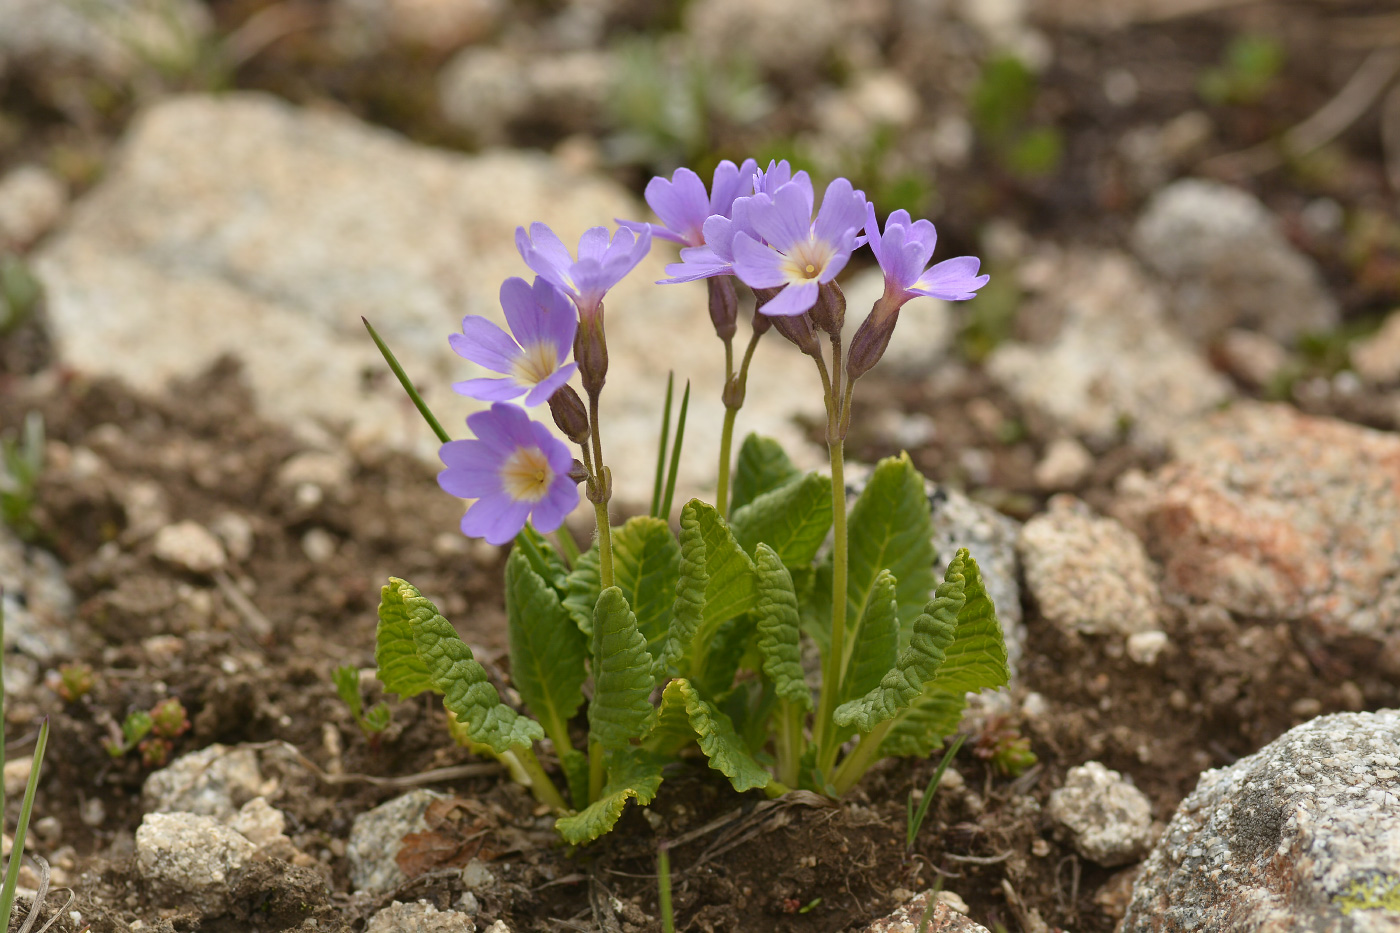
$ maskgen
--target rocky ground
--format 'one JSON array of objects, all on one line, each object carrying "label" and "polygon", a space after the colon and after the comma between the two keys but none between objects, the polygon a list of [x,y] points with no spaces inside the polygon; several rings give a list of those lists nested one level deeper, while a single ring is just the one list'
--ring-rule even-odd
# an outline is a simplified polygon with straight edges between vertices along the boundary
[{"label": "rocky ground", "polygon": [[[27,846],[53,867],[39,914],[57,930],[657,931],[656,846],[670,842],[679,930],[912,932],[927,910],[932,931],[1400,930],[1400,210],[1400,20],[1386,3],[798,0],[537,0],[106,0],[92,5],[0,0],[0,432],[6,444],[0,567],[5,603],[6,828],[13,826],[38,719],[54,726]],[[940,555],[969,546],[986,572],[1017,672],[1011,689],[976,705],[915,846],[904,845],[906,799],[929,781],[936,760],[878,767],[846,802],[740,797],[698,763],[668,777],[656,802],[594,846],[565,852],[527,794],[447,738],[440,707],[399,702],[387,731],[368,740],[331,684],[335,667],[359,667],[365,701],[380,700],[371,657],[378,584],[394,573],[430,594],[507,689],[500,551],[458,534],[459,505],[433,483],[433,441],[380,363],[358,317],[374,321],[449,425],[471,410],[446,385],[463,375],[444,338],[464,313],[496,315],[498,281],[519,272],[514,226],[543,219],[568,239],[590,225],[644,214],[637,194],[652,173],[750,155],[796,157],[821,178],[845,172],[887,211],[901,205],[938,223],[941,256],[978,253],[993,281],[974,303],[911,302],[888,356],[861,386],[849,449],[859,463],[906,449],[927,477]],[[721,420],[719,356],[699,289],[650,286],[671,254],[660,246],[607,303],[612,366],[607,424],[622,516],[645,508],[662,389],[671,370],[693,384],[682,495],[703,495]],[[761,343],[739,429],[777,436],[805,466],[821,464],[818,394],[801,355],[773,339]],[[189,717],[141,748],[106,750],[126,716],[176,699]],[[853,265],[844,278],[853,326],[881,288],[878,270]],[[30,484],[20,465],[24,424],[43,425],[42,469]],[[1027,769],[998,768],[1023,739],[1039,761]],[[21,900],[28,905],[40,878],[26,865]]]}]

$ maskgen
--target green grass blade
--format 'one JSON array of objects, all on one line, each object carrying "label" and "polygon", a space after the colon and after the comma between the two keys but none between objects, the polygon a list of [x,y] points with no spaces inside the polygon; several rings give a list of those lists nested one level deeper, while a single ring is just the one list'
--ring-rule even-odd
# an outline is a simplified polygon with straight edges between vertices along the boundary
[{"label": "green grass blade", "polygon": [[650,511],[651,516],[665,519],[667,516],[660,513],[665,475],[667,449],[669,435],[673,393],[674,370],[668,373],[668,381],[664,405],[654,484],[653,495]]},{"label": "green grass blade", "polygon": [[664,842],[658,846],[658,895],[659,909],[664,933],[675,933],[675,926],[671,895],[671,883],[668,844]]},{"label": "green grass blade", "polygon": [[671,511],[684,435],[690,392],[690,383],[688,379],[680,406],[678,415],[675,442],[671,452],[670,466],[665,491],[662,510],[659,517],[667,520]]},{"label": "green grass blade", "polygon": [[[919,806],[912,814],[907,823],[907,846],[912,848],[925,818],[938,784],[965,740],[965,735],[958,735],[953,744],[944,755],[926,788]],[[912,809],[912,791],[911,793],[907,813]]]},{"label": "green grass blade", "polygon": [[391,351],[367,319],[362,316],[362,320],[374,342],[413,403],[434,433],[443,444],[448,443],[451,439],[426,404]]},{"label": "green grass blade", "polygon": [[41,725],[33,756],[33,761],[20,812],[3,886],[0,890],[0,930],[7,930],[14,901],[20,865],[23,857],[24,845],[47,743],[50,725],[46,717]]}]

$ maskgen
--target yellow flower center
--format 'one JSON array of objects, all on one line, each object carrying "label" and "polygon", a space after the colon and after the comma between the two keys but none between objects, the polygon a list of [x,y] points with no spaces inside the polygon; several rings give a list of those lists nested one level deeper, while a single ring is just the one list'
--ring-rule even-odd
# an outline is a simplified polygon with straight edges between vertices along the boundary
[{"label": "yellow flower center", "polygon": [[790,283],[801,284],[816,278],[820,275],[832,258],[832,250],[829,244],[813,239],[795,245],[784,258],[782,269]]},{"label": "yellow flower center", "polygon": [[519,447],[501,465],[500,476],[504,489],[511,498],[518,501],[537,502],[545,496],[554,478],[554,474],[544,453],[537,447]]},{"label": "yellow flower center", "polygon": [[512,365],[512,374],[521,384],[536,385],[554,373],[557,367],[558,352],[555,343],[548,341],[542,341],[523,347],[523,353],[517,357]]}]

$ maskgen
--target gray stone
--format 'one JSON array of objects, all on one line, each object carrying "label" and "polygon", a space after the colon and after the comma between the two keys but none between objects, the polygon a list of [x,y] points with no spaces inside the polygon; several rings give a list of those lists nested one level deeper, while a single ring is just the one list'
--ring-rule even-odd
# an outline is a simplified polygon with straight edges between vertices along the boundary
[{"label": "gray stone", "polygon": [[[38,251],[35,266],[46,287],[51,331],[61,362],[83,372],[119,376],[141,390],[160,390],[170,377],[191,377],[228,351],[241,357],[261,413],[287,424],[322,447],[392,446],[437,462],[437,443],[395,385],[359,320],[367,315],[394,350],[448,430],[461,437],[465,415],[483,406],[451,393],[450,382],[485,374],[452,353],[446,340],[465,314],[482,314],[503,325],[498,295],[502,279],[530,274],[514,248],[514,228],[537,220],[548,223],[570,244],[589,226],[645,216],[643,208],[610,181],[576,174],[541,153],[500,152],[471,157],[421,147],[337,113],[301,110],[265,96],[235,94],[171,98],[139,114],[103,181],[75,204],[67,225]],[[675,248],[658,242],[649,257],[606,298],[611,369],[602,402],[605,448],[613,464],[616,494],[622,502],[649,502],[660,405],[668,371],[693,382],[679,499],[713,489],[722,407],[722,347],[708,321],[705,286],[655,286]],[[792,417],[821,417],[820,384],[811,361],[771,336],[757,350],[738,434],[752,430],[778,438],[802,466],[820,462]],[[370,384],[364,373],[386,376]]]},{"label": "gray stone", "polygon": [[25,249],[50,230],[60,218],[68,202],[67,191],[62,181],[46,169],[32,165],[24,165],[12,170],[0,179],[0,246],[15,250]]},{"label": "gray stone", "polygon": [[1356,342],[1350,349],[1351,361],[1358,375],[1368,382],[1376,384],[1389,384],[1400,382],[1400,310],[1389,315],[1377,332]]},{"label": "gray stone", "polygon": [[504,0],[335,0],[332,6],[336,29],[343,35],[350,32],[359,51],[374,52],[391,41],[428,47],[440,51],[448,51],[485,38],[496,26],[507,4]]},{"label": "gray stone", "polygon": [[1134,228],[1134,246],[1140,258],[1173,284],[1171,314],[1187,334],[1198,340],[1209,340],[1232,326],[1251,327],[1285,343],[1306,332],[1331,329],[1339,322],[1339,307],[1324,289],[1320,274],[1314,263],[1287,242],[1266,207],[1248,192],[1219,182],[1185,178],[1166,187],[1151,200]]},{"label": "gray stone", "polygon": [[1059,438],[1049,443],[1041,460],[1036,464],[1033,475],[1038,488],[1048,491],[1062,491],[1072,489],[1080,484],[1088,475],[1094,464],[1093,455],[1081,444],[1072,438]]},{"label": "gray stone", "polygon": [[1120,483],[1114,513],[1136,530],[1165,571],[1163,586],[1249,617],[1303,621],[1327,641],[1358,636],[1400,648],[1400,489],[1400,437],[1327,418],[1304,416],[1289,406],[1247,402],[1179,430],[1170,441],[1174,459],[1153,475]]},{"label": "gray stone", "polygon": [[147,812],[185,812],[212,817],[227,824],[244,804],[266,792],[256,750],[246,747],[215,744],[200,750],[183,755],[166,767],[150,773],[143,786],[143,805]]},{"label": "gray stone", "polygon": [[1046,417],[1056,427],[1053,436],[1071,433],[1096,445],[1116,444],[1125,433],[1140,446],[1157,447],[1174,426],[1218,405],[1232,393],[1229,384],[1164,320],[1161,297],[1129,257],[1116,253],[1069,253],[1046,263],[1038,299],[1027,304],[1021,316],[1041,322],[1060,322],[1056,333],[1037,342],[1007,342],[998,347],[987,360],[988,373],[1022,405]]},{"label": "gray stone", "polygon": [[813,72],[841,36],[841,4],[833,0],[695,0],[685,7],[686,32],[703,55],[715,62],[752,62],[772,72]]},{"label": "gray stone", "polygon": [[416,789],[357,816],[353,822],[347,846],[347,853],[350,863],[350,879],[355,892],[382,894],[391,891],[406,880],[395,860],[405,835],[426,830],[424,815],[429,805],[435,800],[442,799],[443,795],[427,789]]},{"label": "gray stone", "polygon": [[214,535],[200,524],[188,520],[163,527],[156,533],[153,544],[153,553],[161,560],[195,573],[209,573],[222,568],[227,564],[227,558],[222,545]]},{"label": "gray stone", "polygon": [[976,561],[1003,628],[1009,662],[1013,675],[1024,652],[1025,636],[1022,614],[1016,541],[1020,526],[1015,520],[947,486],[933,487],[930,483],[929,496],[934,533],[933,540],[938,553],[937,568],[940,578],[959,548],[967,548]]},{"label": "gray stone", "polygon": [[1377,933],[1400,930],[1400,722],[1400,711],[1329,715],[1296,727],[1258,752],[1228,767],[1204,772],[1194,792],[1180,804],[1165,834],[1140,870],[1121,933],[1171,933],[1208,930],[1248,930],[1257,933]]},{"label": "gray stone", "polygon": [[1279,343],[1267,336],[1254,331],[1235,328],[1223,333],[1214,348],[1216,356],[1223,368],[1236,378],[1248,385],[1263,389],[1272,389],[1289,364],[1288,352]]},{"label": "gray stone", "polygon": [[1051,793],[1047,807],[1048,816],[1067,831],[1076,850],[1087,859],[1106,868],[1137,861],[1147,850],[1152,840],[1152,815],[1150,801],[1127,778],[1095,761],[1068,770],[1064,785]]},{"label": "gray stone", "polygon": [[[863,933],[989,933],[986,929],[955,909],[946,901],[938,898],[934,892],[930,890],[922,892],[885,917],[874,921],[864,929]],[[927,924],[921,926],[927,912]],[[930,901],[934,905],[929,909]]]},{"label": "gray stone", "polygon": [[1058,495],[1051,499],[1048,510],[1030,519],[1021,530],[1017,544],[1028,588],[1046,619],[1065,631],[1092,635],[1115,634],[1126,636],[1158,629],[1160,597],[1151,562],[1138,538],[1115,519],[1095,516],[1086,504],[1070,495]]},{"label": "gray stone", "polygon": [[390,906],[375,913],[368,921],[367,933],[476,933],[476,925],[468,914],[454,910],[439,910],[431,903],[421,900],[410,904],[394,901]]},{"label": "gray stone", "polygon": [[147,813],[136,833],[137,870],[158,903],[196,909],[205,917],[215,917],[227,912],[238,876],[253,858],[256,847],[243,836],[211,817],[179,812],[175,813]]},{"label": "gray stone", "polygon": [[[610,53],[590,49],[551,54],[489,46],[477,46],[461,51],[443,70],[438,83],[441,110],[448,121],[469,132],[482,144],[499,145],[508,142],[513,128],[525,122],[547,124],[566,132],[583,132],[595,127],[616,79],[614,61]],[[597,222],[610,223],[610,217]]]},{"label": "gray stone", "polygon": [[7,527],[0,525],[0,585],[3,589],[5,619],[4,642],[6,648],[15,648],[37,661],[47,663],[52,657],[72,654],[73,646],[71,635],[76,608],[75,597],[66,582],[62,565],[48,552],[21,542]]},{"label": "gray stone", "polygon": [[50,68],[59,65],[80,65],[117,78],[126,76],[155,61],[181,61],[198,52],[197,45],[208,33],[213,21],[204,5],[193,0],[102,0],[84,4],[36,0],[0,0],[0,72],[8,62]]}]

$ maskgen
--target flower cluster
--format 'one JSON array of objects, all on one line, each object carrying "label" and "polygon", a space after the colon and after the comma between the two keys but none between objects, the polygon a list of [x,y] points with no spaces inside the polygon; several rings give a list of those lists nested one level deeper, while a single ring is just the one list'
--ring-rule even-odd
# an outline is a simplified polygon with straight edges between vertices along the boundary
[{"label": "flower cluster", "polygon": [[[477,500],[462,521],[462,531],[500,545],[512,539],[529,520],[542,532],[555,531],[579,501],[577,482],[588,480],[590,498],[607,504],[609,482],[594,419],[608,364],[603,319],[603,297],[648,254],[653,237],[681,245],[679,261],[668,265],[662,284],[709,280],[711,317],[727,348],[735,330],[737,280],[757,296],[753,339],[772,326],[815,357],[817,345],[814,329],[839,334],[846,302],[834,282],[859,247],[868,243],[885,277],[885,291],[855,335],[846,368],[850,381],[862,375],[883,355],[902,305],[918,295],[958,301],[971,298],[987,280],[975,257],[960,257],[929,265],[936,242],[934,226],[899,209],[889,216],[882,232],[874,205],[844,177],[829,183],[818,206],[810,176],[778,160],[761,169],[751,158],[740,165],[726,160],[717,165],[709,187],[688,167],[651,180],[644,194],[660,223],[619,220],[619,230],[591,227],[579,240],[576,259],[548,226],[538,223],[516,229],[516,245],[525,264],[537,274],[532,284],[515,277],[502,284],[500,298],[509,333],[482,316],[466,316],[450,343],[458,355],[498,375],[454,383],[456,392],[494,404],[467,419],[475,440],[451,441],[442,447],[441,487],[455,495]],[[583,449],[584,462],[576,467],[566,447],[510,401],[522,398],[525,407],[550,402],[556,424]],[[725,407],[735,411],[741,404],[751,347],[740,370],[726,373]],[[577,373],[589,398],[592,416],[567,382]],[[721,510],[728,464],[721,463]]]}]

